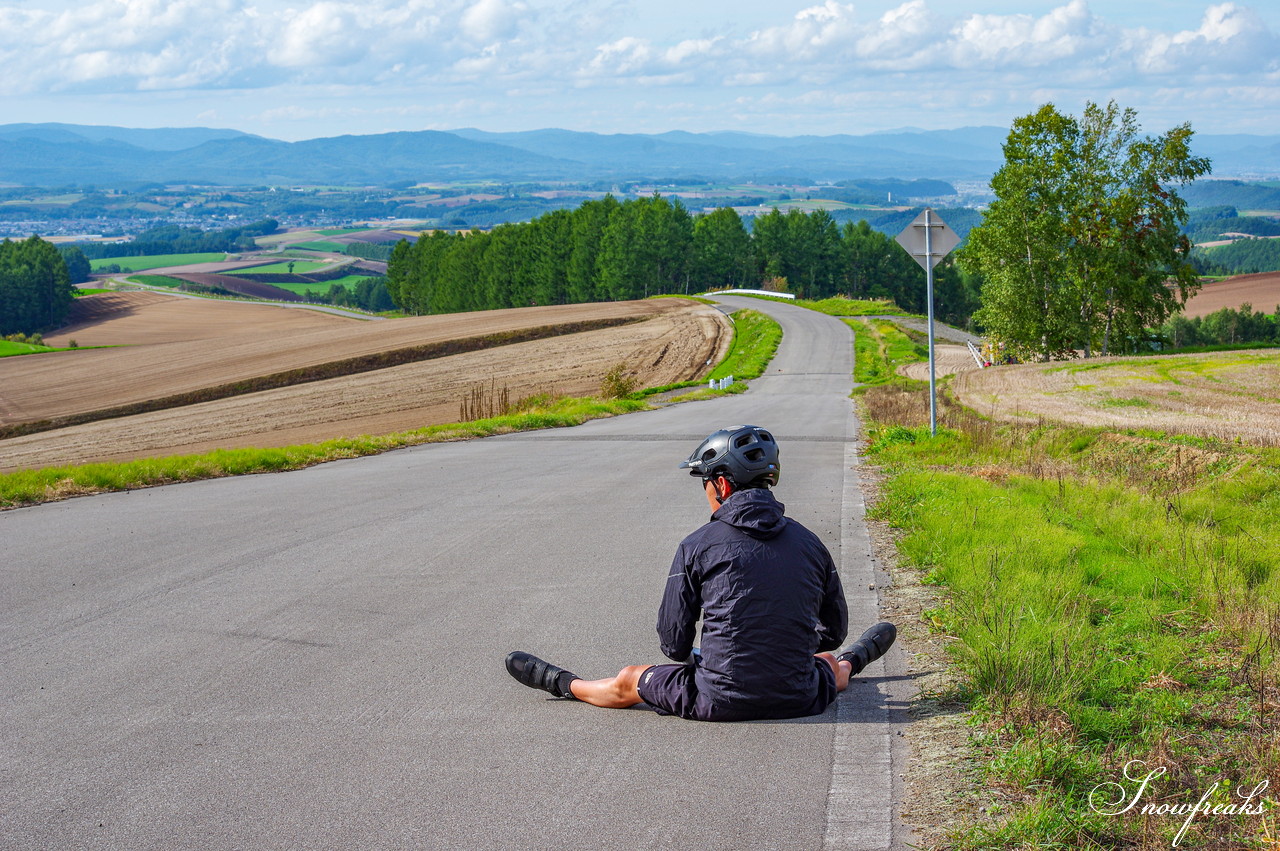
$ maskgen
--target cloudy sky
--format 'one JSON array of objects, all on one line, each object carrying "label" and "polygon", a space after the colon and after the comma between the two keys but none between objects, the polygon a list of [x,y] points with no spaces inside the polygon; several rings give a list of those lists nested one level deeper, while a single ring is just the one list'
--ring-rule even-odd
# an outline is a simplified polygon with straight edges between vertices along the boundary
[{"label": "cloudy sky", "polygon": [[763,0],[54,0],[0,0],[0,123],[55,121],[140,127],[183,126],[228,127],[286,140],[355,133],[470,127],[499,131],[558,127],[602,133],[737,130],[783,135],[861,133],[912,126],[933,129],[1008,124],[1046,101],[1076,114],[1088,99],[1136,107],[1145,128],[1155,133],[1187,120],[1201,133],[1280,133],[1280,2],[1256,0],[1251,5],[1181,0],[1018,2],[1011,0],[873,0],[866,2]]}]

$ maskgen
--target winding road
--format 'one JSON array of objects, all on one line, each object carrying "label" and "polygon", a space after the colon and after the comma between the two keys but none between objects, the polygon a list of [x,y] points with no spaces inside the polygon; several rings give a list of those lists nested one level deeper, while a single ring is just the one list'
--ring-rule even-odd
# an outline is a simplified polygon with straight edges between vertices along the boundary
[{"label": "winding road", "polygon": [[621,848],[726,849],[904,848],[910,837],[893,810],[903,768],[908,682],[900,647],[875,664],[823,716],[792,721],[713,725],[661,717],[645,709],[608,711],[550,698],[511,681],[501,663],[509,649],[529,650],[590,678],[610,674],[626,663],[662,662],[654,630],[656,608],[676,542],[707,519],[702,490],[676,466],[710,430],[742,421],[768,426],[781,442],[783,470],[777,496],[836,553],[850,605],[853,637],[877,618],[876,585],[884,585],[862,526],[851,390],[852,332],[838,320],[786,304],[723,296],[725,308],[746,306],[773,314],[784,326],[784,341],[768,372],[747,393],[555,430],[415,448],[283,474],[223,479],[80,499],[0,513],[0,752],[0,848],[241,848],[404,849]]}]

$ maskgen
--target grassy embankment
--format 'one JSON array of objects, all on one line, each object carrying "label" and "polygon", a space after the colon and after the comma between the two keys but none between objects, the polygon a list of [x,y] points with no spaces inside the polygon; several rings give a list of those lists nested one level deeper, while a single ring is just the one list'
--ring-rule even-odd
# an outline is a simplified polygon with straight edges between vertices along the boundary
[{"label": "grassy embankment", "polygon": [[116,265],[125,271],[142,272],[156,268],[224,261],[227,256],[224,252],[216,253],[199,253],[119,257],[95,259],[90,261],[91,271],[98,272],[105,266]]},{"label": "grassy embankment", "polygon": [[[974,728],[970,745],[979,776],[970,778],[985,815],[955,829],[947,841],[955,848],[1065,848],[1170,847],[1192,808],[1210,791],[1204,807],[1245,803],[1235,794],[1269,780],[1271,800],[1280,786],[1280,703],[1280,538],[1274,531],[1280,504],[1280,449],[1173,434],[989,421],[943,397],[938,437],[929,438],[927,398],[919,383],[892,379],[861,392],[870,424],[868,457],[887,474],[883,496],[871,513],[900,530],[899,553],[929,584],[939,586],[944,603],[924,615],[934,629],[951,637],[957,686],[923,700],[971,712]],[[1262,813],[1194,816],[1177,847],[1264,847],[1264,837],[1277,837],[1277,809],[1273,803]],[[1137,795],[1139,785],[1122,774],[1131,759],[1130,776],[1163,768],[1128,811],[1112,815]],[[878,380],[890,367],[882,363],[867,375]]]},{"label": "grassy embankment", "polygon": [[[640,395],[650,395],[685,388],[702,387],[676,397],[671,401],[695,401],[723,395],[745,392],[747,386],[744,382],[762,375],[775,354],[782,337],[781,326],[769,316],[752,310],[739,310],[730,315],[734,328],[734,335],[725,358],[701,381],[683,382],[642,391]],[[732,376],[735,382],[728,388],[721,390],[709,389],[708,383],[713,379],[720,380]]]},{"label": "grassy embankment", "polygon": [[[578,425],[588,420],[649,409],[642,392],[618,399],[537,397],[515,403],[508,414],[455,424],[438,425],[387,435],[344,438],[293,447],[230,449],[201,454],[49,468],[0,474],[0,508],[28,505],[80,495],[130,489],[225,476],[293,470],[332,460],[370,455],[408,446],[466,439],[520,431]],[[734,315],[735,339],[733,348],[717,370],[727,369],[737,376],[762,374],[782,335],[775,321],[753,311],[740,311]]]}]

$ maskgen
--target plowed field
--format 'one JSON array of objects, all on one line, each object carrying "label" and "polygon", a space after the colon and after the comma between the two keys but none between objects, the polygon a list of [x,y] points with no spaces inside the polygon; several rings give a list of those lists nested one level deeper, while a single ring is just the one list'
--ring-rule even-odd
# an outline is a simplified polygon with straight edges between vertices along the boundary
[{"label": "plowed field", "polygon": [[[278,446],[342,436],[387,432],[458,420],[460,401],[478,383],[506,387],[512,400],[539,393],[590,395],[613,364],[627,362],[643,387],[697,377],[708,359],[719,356],[729,340],[727,320],[711,307],[675,299],[533,308],[367,322],[290,309],[132,293],[125,307],[102,321],[100,332],[85,324],[74,332],[79,343],[127,344],[121,348],[53,353],[0,360],[0,424],[20,423],[98,410],[338,360],[414,346],[530,328],[612,318],[642,319],[616,328],[559,336],[284,388],[0,440],[0,470],[200,451],[215,447]],[[180,340],[182,321],[190,339]]]},{"label": "plowed field", "polygon": [[1188,301],[1184,311],[1187,317],[1202,317],[1224,308],[1237,309],[1247,302],[1255,309],[1271,314],[1280,304],[1280,271],[1260,274],[1242,275],[1204,285],[1198,293]]}]

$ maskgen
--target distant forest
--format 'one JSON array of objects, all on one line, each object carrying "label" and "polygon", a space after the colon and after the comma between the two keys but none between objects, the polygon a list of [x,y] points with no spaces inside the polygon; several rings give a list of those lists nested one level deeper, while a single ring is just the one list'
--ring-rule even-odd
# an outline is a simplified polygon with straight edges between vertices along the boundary
[{"label": "distant forest", "polygon": [[[434,314],[524,306],[633,299],[665,294],[690,294],[727,287],[781,286],[800,297],[818,299],[838,294],[861,298],[886,298],[912,313],[926,311],[924,272],[893,239],[862,221],[839,226],[828,212],[775,211],[756,217],[750,230],[734,209],[726,207],[694,218],[679,201],[656,196],[620,202],[611,196],[586,202],[574,210],[555,210],[526,223],[501,225],[488,232],[436,232],[396,244],[389,261],[387,289],[398,307],[413,314]],[[940,319],[964,326],[977,306],[978,282],[946,261],[935,274],[935,310]]]},{"label": "distant forest", "polygon": [[248,225],[207,231],[198,228],[173,225],[163,225],[144,231],[132,240],[122,243],[81,243],[77,246],[88,259],[172,254],[250,251],[258,249],[254,238],[274,233],[279,229],[279,221],[272,219],[265,219]]},{"label": "distant forest", "polygon": [[1280,238],[1243,238],[1226,245],[1209,248],[1196,248],[1192,255],[1191,261],[1200,275],[1232,275],[1265,272],[1280,270]]}]

